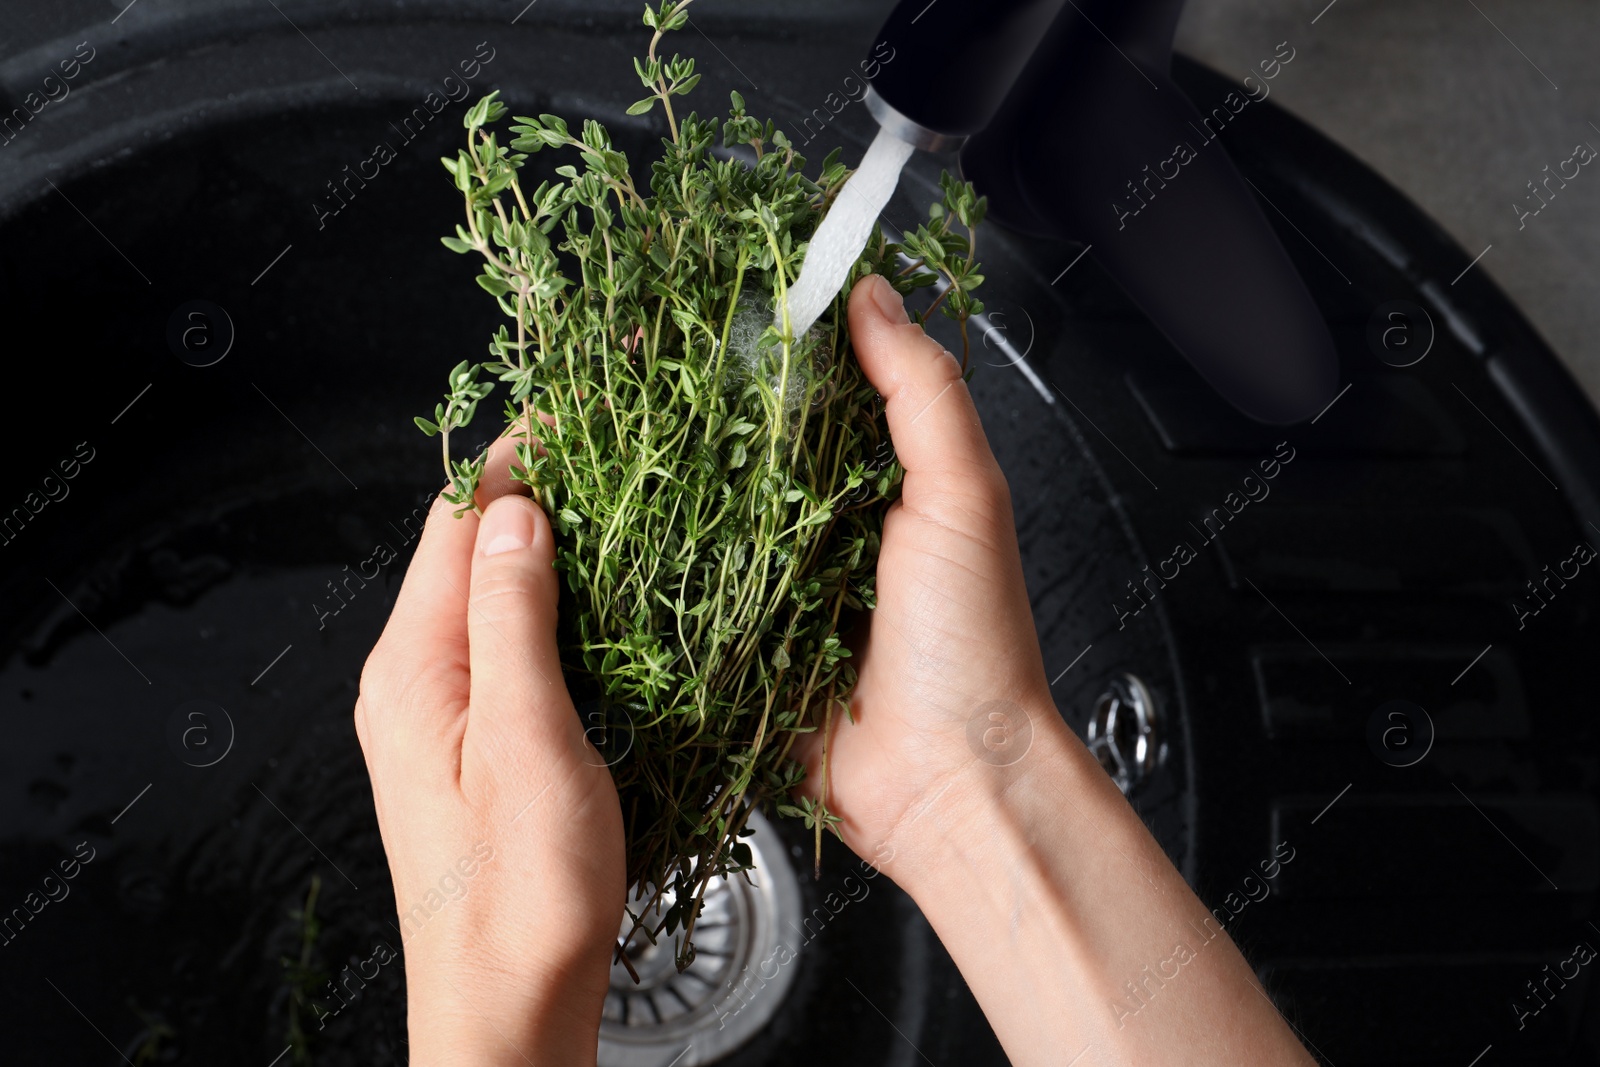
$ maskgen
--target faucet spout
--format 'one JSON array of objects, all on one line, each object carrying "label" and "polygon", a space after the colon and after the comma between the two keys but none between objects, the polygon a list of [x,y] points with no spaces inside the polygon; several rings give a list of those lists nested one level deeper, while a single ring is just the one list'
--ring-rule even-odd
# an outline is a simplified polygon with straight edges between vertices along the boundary
[{"label": "faucet spout", "polygon": [[1219,141],[1223,126],[1249,102],[1241,89],[1203,115],[1170,78],[1172,41],[1184,0],[906,0],[893,10],[877,40],[906,59],[883,64],[866,100],[882,127],[917,148],[960,151],[963,173],[988,200],[991,220],[1048,237],[1079,241],[1211,386],[1243,413],[1262,422],[1287,425],[1313,416],[1333,398],[1339,381],[1338,358],[1325,321],[1252,191]]},{"label": "faucet spout", "polygon": [[991,121],[1044,35],[1065,4],[1063,0],[903,0],[889,14],[874,44],[872,55],[890,55],[870,81],[866,104],[884,129],[915,147],[933,151],[954,151]]}]

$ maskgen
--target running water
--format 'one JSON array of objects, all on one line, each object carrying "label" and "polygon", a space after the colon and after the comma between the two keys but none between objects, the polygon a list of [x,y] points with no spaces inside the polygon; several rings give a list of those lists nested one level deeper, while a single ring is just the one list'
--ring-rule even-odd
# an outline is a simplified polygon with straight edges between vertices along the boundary
[{"label": "running water", "polygon": [[[802,338],[836,296],[869,239],[874,224],[896,188],[900,172],[915,148],[881,128],[857,170],[851,175],[812,238],[797,281],[788,291],[789,336]],[[778,308],[774,325],[783,333],[783,308]]]}]

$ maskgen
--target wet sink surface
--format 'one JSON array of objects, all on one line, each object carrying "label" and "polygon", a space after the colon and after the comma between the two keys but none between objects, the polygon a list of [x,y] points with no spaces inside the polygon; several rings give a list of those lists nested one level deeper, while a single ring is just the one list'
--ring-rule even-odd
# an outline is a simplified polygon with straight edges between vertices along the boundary
[{"label": "wet sink surface", "polygon": [[[4,505],[55,494],[0,552],[5,657],[0,660],[0,910],[18,906],[76,854],[76,876],[5,946],[8,1033],[28,1061],[116,1062],[108,1042],[136,1062],[270,1063],[285,1047],[302,927],[293,914],[316,878],[322,927],[311,963],[329,976],[397,949],[394,902],[350,715],[360,670],[403,577],[416,511],[436,487],[437,449],[409,421],[434,403],[441,372],[481,348],[498,319],[464,261],[438,246],[459,205],[436,159],[461,136],[454,103],[332,214],[328,192],[488,31],[461,20],[322,27],[323,44],[363,56],[362,97],[302,60],[303,39],[261,26],[78,91],[84,127],[34,130],[0,180],[0,308],[45,338],[7,365],[12,397],[46,395],[0,471]],[[1491,290],[1471,288],[1426,363],[1403,372],[1379,363],[1364,342],[1368,317],[1387,300],[1430,301],[1466,261],[1353,163],[1264,110],[1231,134],[1241,167],[1295,221],[1279,231],[1332,325],[1353,390],[1318,425],[1286,431],[1298,458],[1213,550],[1194,528],[1281,439],[1220,411],[1172,350],[1079,251],[989,231],[983,238],[988,319],[974,328],[974,394],[1009,480],[1047,672],[1063,715],[1083,734],[1110,679],[1132,672],[1151,693],[1166,756],[1131,796],[1172,857],[1209,903],[1221,903],[1285,834],[1299,850],[1290,878],[1239,922],[1269,988],[1336,1063],[1466,1062],[1491,1039],[1510,1054],[1557,1058],[1574,1040],[1555,1031],[1518,1045],[1449,1025],[1463,1003],[1500,1015],[1499,979],[1577,937],[1594,889],[1595,739],[1581,670],[1595,637],[1595,596],[1577,587],[1523,636],[1497,597],[1505,581],[1566,556],[1580,532],[1565,499],[1531,475],[1498,427],[1539,460],[1490,356],[1537,364],[1542,347]],[[997,1063],[1004,1058],[941,947],[910,901],[883,878],[804,946],[783,1012],[729,1063]],[[533,33],[496,35],[493,74],[516,110],[615,117],[633,98],[634,19],[588,25],[566,13]],[[851,70],[872,27],[822,21],[730,29],[740,67],[784,80],[758,94],[704,47],[706,109],[732,88],[791,126]],[[311,1040],[317,1063],[404,1062],[403,974],[390,961]],[[1366,744],[1368,716],[1395,697],[1438,712],[1440,743],[1419,767],[1386,766]],[[165,341],[175,312],[196,299],[225,308],[234,332],[228,356],[205,368],[181,362]],[[1548,893],[1487,828],[1465,829],[1453,785],[1471,792],[1562,884]],[[885,218],[904,228],[932,198],[937,163],[915,160]],[[863,110],[847,107],[806,152],[860,155],[871,133]],[[1416,1011],[1358,1005],[1370,981],[1421,982],[1441,992]],[[1131,591],[1187,537],[1202,553],[1146,603]],[[806,911],[838,888],[856,861],[830,845],[821,882],[799,879]],[[1384,237],[1324,185],[1330,175],[1358,203],[1384,204]],[[612,131],[640,159],[658,132],[620,117]],[[1398,828],[1448,837],[1452,851],[1407,851]],[[67,491],[44,480],[77,457]],[[398,556],[371,576],[380,544]],[[1450,680],[1491,642],[1476,672]],[[1383,249],[1408,249],[1403,271]]]}]

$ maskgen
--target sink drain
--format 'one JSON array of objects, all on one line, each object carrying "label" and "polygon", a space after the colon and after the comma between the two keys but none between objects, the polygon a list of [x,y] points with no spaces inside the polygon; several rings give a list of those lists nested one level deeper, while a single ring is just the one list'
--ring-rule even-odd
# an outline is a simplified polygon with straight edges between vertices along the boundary
[{"label": "sink drain", "polygon": [[[701,916],[695,927],[695,960],[682,974],[675,970],[672,940],[664,935],[656,946],[636,936],[628,954],[639,980],[636,984],[622,963],[613,964],[601,1025],[597,1067],[689,1067],[716,1062],[752,1038],[774,1016],[794,978],[795,963],[780,964],[779,932],[800,919],[800,888],[781,838],[760,812],[753,812],[747,824],[755,832],[742,840],[751,847],[754,871],[715,880],[706,888]],[[625,936],[633,923],[624,915],[621,930]]]},{"label": "sink drain", "polygon": [[1159,734],[1156,703],[1148,688],[1136,675],[1123,674],[1113,678],[1096,702],[1086,733],[1086,745],[1125,795],[1140,784],[1159,766],[1167,747]]}]

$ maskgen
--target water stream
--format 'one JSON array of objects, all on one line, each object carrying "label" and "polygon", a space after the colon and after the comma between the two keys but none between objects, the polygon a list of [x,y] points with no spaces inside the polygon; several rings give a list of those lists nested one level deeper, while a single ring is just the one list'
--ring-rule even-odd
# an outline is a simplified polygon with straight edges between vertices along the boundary
[{"label": "water stream", "polygon": [[[913,146],[880,129],[855,173],[850,177],[811,240],[798,279],[788,291],[789,336],[801,338],[834,299],[871,235],[872,227],[895,190],[902,169],[914,150]],[[774,324],[783,331],[783,308],[779,310]]]}]

